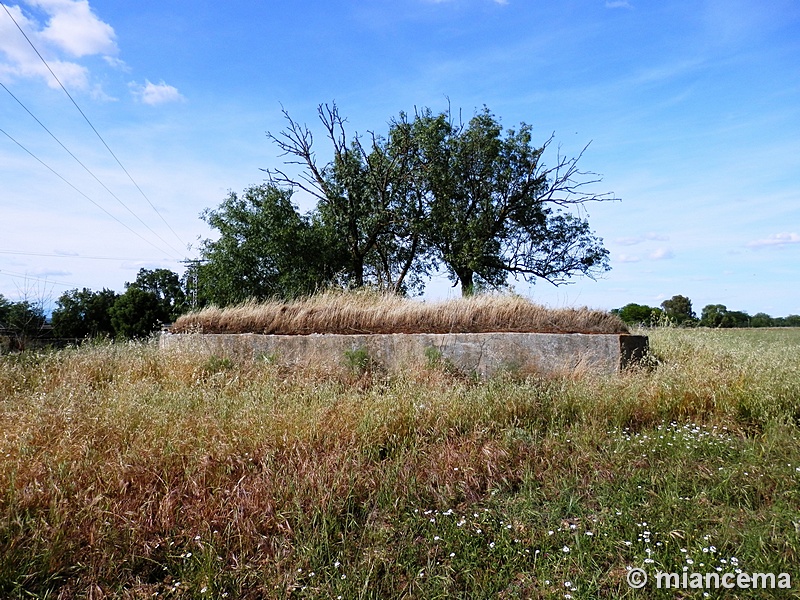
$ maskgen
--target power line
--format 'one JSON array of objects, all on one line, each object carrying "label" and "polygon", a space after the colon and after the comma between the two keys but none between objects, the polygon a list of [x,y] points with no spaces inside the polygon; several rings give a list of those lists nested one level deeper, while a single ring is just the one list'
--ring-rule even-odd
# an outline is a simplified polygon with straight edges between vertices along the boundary
[{"label": "power line", "polygon": [[77,284],[61,282],[35,276],[24,274],[17,273],[12,271],[0,270],[0,274],[10,277],[20,279],[30,280],[34,280],[50,284],[73,288],[78,286],[75,285]]},{"label": "power line", "polygon": [[48,253],[35,253],[18,251],[0,250],[0,254],[4,254],[26,256],[49,257],[76,259],[101,260],[120,261],[157,262],[164,260],[168,260],[172,262],[186,262],[173,259],[162,259],[134,257],[112,257],[90,256],[64,254]]},{"label": "power line", "polygon": [[181,245],[185,247],[186,245],[180,238],[136,182],[106,142],[53,71],[47,62],[27,35],[14,18],[8,9],[5,4],[0,3],[17,28],[29,44],[75,107],[108,151],[142,196],[170,230]]},{"label": "power line", "polygon": [[147,229],[160,240],[176,253],[180,255],[180,251],[175,248],[148,225],[135,213],[115,194],[79,159],[20,101],[1,81],[0,86],[51,136],[89,175],[90,175],[124,208]]},{"label": "power line", "polygon": [[135,235],[158,250],[159,252],[163,252],[163,250],[145,238],[111,213],[80,190],[39,158],[4,130],[0,127],[0,133],[2,133],[29,155],[77,192],[113,219],[119,223]]}]

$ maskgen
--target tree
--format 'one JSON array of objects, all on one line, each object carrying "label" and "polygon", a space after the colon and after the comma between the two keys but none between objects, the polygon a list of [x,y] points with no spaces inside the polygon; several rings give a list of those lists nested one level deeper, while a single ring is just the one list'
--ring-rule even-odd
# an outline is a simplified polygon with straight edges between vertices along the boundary
[{"label": "tree", "polygon": [[717,304],[713,305],[707,305],[701,310],[700,325],[706,327],[726,327],[730,326],[726,320],[728,312],[727,307],[721,304]]},{"label": "tree", "polygon": [[288,158],[287,164],[300,164],[304,171],[297,177],[279,169],[266,170],[273,183],[301,189],[316,198],[318,222],[339,245],[335,250],[344,259],[343,282],[350,287],[360,287],[370,283],[381,289],[402,292],[410,288],[421,289],[421,275],[426,274],[432,263],[428,260],[422,238],[423,197],[415,184],[408,128],[395,128],[387,140],[371,132],[366,143],[357,133],[350,139],[345,131],[345,121],[335,104],[318,106],[318,115],[333,151],[331,161],[320,163],[316,158],[313,135],[307,126],[298,124],[284,111],[288,126],[283,132],[267,135]]},{"label": "tree", "polygon": [[0,329],[7,329],[9,326],[9,318],[12,302],[8,300],[0,293]]},{"label": "tree", "polygon": [[775,320],[769,315],[763,312],[759,312],[754,315],[750,320],[750,325],[753,327],[771,327],[775,325]]},{"label": "tree", "polygon": [[[476,283],[494,288],[504,286],[510,274],[533,283],[538,277],[558,286],[576,275],[594,276],[609,269],[608,252],[590,229],[587,221],[570,210],[583,208],[587,202],[606,199],[605,195],[583,193],[584,186],[597,182],[576,167],[580,157],[566,158],[558,154],[552,167],[546,167],[542,158],[554,138],[537,147],[533,145],[531,127],[523,122],[518,130],[503,131],[498,119],[487,108],[476,114],[467,125],[455,123],[449,110],[437,115],[427,109],[415,115],[410,127],[414,159],[413,168],[425,197],[427,211],[423,237],[444,264],[452,280],[461,285],[463,295],[473,294]],[[392,129],[404,126],[407,119],[402,115]]]},{"label": "tree", "polygon": [[680,295],[676,295],[671,298],[662,302],[661,307],[668,318],[673,322],[677,324],[684,324],[689,325],[693,324],[696,320],[695,314],[692,309],[692,304],[690,298]]},{"label": "tree", "polygon": [[126,288],[132,286],[152,293],[157,296],[169,321],[173,321],[188,309],[187,300],[178,275],[169,269],[160,269],[150,270],[142,268],[138,272],[136,280],[130,284],[126,284]]},{"label": "tree", "polygon": [[657,321],[663,313],[661,309],[644,305],[634,303],[630,303],[619,309],[613,309],[611,312],[618,315],[625,323],[636,325],[650,325]]},{"label": "tree", "polygon": [[114,328],[111,321],[110,311],[119,296],[114,290],[105,289],[95,292],[85,287],[81,290],[75,289],[68,291],[61,295],[57,301],[57,306],[53,311],[51,320],[55,336],[63,338],[77,338],[94,337],[103,335],[114,336]]},{"label": "tree", "polygon": [[6,308],[6,322],[5,326],[18,337],[23,339],[37,336],[41,332],[46,320],[43,308],[26,300],[17,302],[13,302]]},{"label": "tree", "polygon": [[747,312],[741,311],[729,311],[727,315],[727,319],[730,327],[750,327],[750,316]]},{"label": "tree", "polygon": [[785,319],[786,326],[793,327],[800,327],[800,315],[788,315]]},{"label": "tree", "polygon": [[117,336],[129,339],[146,337],[158,330],[161,324],[168,321],[168,315],[163,304],[155,293],[143,290],[136,286],[130,285],[124,294],[119,297],[109,311],[112,325]]},{"label": "tree", "polygon": [[247,188],[241,196],[231,191],[218,209],[205,211],[201,217],[220,234],[217,240],[206,239],[201,248],[202,263],[197,269],[198,288],[197,292],[199,305],[212,303],[222,305],[238,303],[248,299],[289,298],[312,293],[334,279],[343,262],[341,247],[333,232],[320,226],[312,217],[300,215],[291,202],[292,191],[268,184]]},{"label": "tree", "polygon": [[726,306],[721,304],[709,305],[704,307],[701,313],[700,326],[725,328],[740,327],[750,327],[750,316],[745,312],[728,310]]}]

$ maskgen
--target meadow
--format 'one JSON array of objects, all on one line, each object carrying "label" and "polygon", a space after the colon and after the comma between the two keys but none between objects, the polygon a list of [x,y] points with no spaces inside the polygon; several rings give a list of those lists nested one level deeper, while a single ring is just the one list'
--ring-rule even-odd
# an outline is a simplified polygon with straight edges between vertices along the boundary
[{"label": "meadow", "polygon": [[[72,349],[0,357],[0,598],[605,598],[800,597],[800,329],[724,330],[648,329],[653,357],[647,364],[614,377],[585,373],[549,378],[514,372],[482,381],[437,365],[391,377],[359,368],[330,372],[285,369],[266,360],[248,362],[159,350],[154,343],[95,343]],[[790,573],[793,590],[656,589],[652,581],[657,571]],[[643,568],[652,580],[640,591],[626,582],[631,568]]]}]

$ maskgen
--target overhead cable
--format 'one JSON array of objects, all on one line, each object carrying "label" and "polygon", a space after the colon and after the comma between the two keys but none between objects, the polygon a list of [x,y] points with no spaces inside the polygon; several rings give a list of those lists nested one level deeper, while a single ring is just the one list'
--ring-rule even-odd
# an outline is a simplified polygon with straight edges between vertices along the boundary
[{"label": "overhead cable", "polygon": [[102,186],[111,196],[149,231],[176,253],[180,255],[180,251],[175,248],[155,231],[135,213],[112,191],[77,157],[29,110],[1,81],[0,86],[52,137],[78,164]]},{"label": "overhead cable", "polygon": [[0,133],[2,133],[23,150],[57,177],[97,207],[132,233],[162,253],[163,250],[134,230],[95,201],[75,186],[34,154],[8,133],[0,127]]},{"label": "overhead cable", "polygon": [[53,71],[47,62],[27,35],[17,22],[5,4],[0,3],[15,25],[61,88],[84,119],[92,130],[130,180],[142,196],[156,213],[162,221],[170,230],[181,245],[185,247],[186,245],[180,238],[175,231],[169,224],[141,188],[108,145],[104,139]]}]

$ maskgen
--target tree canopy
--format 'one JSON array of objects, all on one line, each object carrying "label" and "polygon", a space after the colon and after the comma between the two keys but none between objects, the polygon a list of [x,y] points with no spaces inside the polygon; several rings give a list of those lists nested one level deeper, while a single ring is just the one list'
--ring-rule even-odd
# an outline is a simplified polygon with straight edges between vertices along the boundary
[{"label": "tree canopy", "polygon": [[692,302],[688,297],[680,295],[676,295],[671,298],[662,302],[661,306],[667,318],[677,324],[694,324],[696,321],[696,317],[692,307]]},{"label": "tree canopy", "polygon": [[472,294],[477,279],[483,286],[495,288],[505,285],[509,275],[532,281],[542,279],[557,285],[576,275],[593,276],[608,270],[608,253],[589,228],[588,222],[568,209],[582,208],[585,203],[604,199],[603,195],[581,194],[583,187],[594,182],[576,168],[579,157],[570,159],[557,155],[552,166],[546,166],[543,157],[552,141],[552,136],[540,146],[533,145],[531,127],[523,122],[518,130],[503,131],[500,121],[485,107],[466,124],[456,122],[449,110],[438,115],[424,109],[409,122],[404,114],[392,127],[394,131],[407,129],[410,133],[414,170],[426,207],[423,230],[426,241],[445,266],[452,280],[460,284],[464,295]]},{"label": "tree canopy", "polygon": [[264,184],[247,188],[241,196],[232,191],[217,210],[206,210],[202,216],[220,234],[217,240],[205,240],[201,248],[202,264],[198,269],[198,302],[202,305],[211,303],[222,305],[233,304],[252,298],[290,298],[311,293],[333,280],[343,264],[342,249],[333,229],[320,226],[317,216],[300,215],[291,201],[292,192],[272,184]]},{"label": "tree canopy", "polygon": [[[353,287],[368,285],[401,293],[421,290],[426,276],[442,265],[455,285],[460,283],[463,295],[472,294],[477,287],[499,288],[507,284],[510,275],[532,282],[540,278],[558,286],[579,275],[592,277],[609,270],[608,253],[585,219],[586,203],[609,199],[609,195],[586,191],[598,178],[577,168],[580,155],[570,159],[557,152],[549,167],[543,159],[553,140],[552,136],[539,146],[533,143],[532,128],[523,122],[518,129],[503,130],[500,120],[485,107],[466,124],[456,120],[449,110],[436,114],[429,109],[391,119],[387,136],[348,134],[345,121],[335,105],[321,105],[317,112],[333,154],[329,160],[319,160],[311,130],[284,113],[288,124],[284,131],[269,136],[287,158],[286,164],[301,166],[299,175],[280,168],[267,169],[271,183],[279,188],[300,189],[312,195],[319,203],[311,215],[286,214],[286,218],[314,223],[315,246],[329,252],[341,283]],[[223,232],[228,223],[208,221]],[[251,289],[252,296],[263,297],[264,290]],[[277,248],[271,259],[278,260],[283,249]]]},{"label": "tree canopy", "polygon": [[79,338],[103,336],[114,337],[114,330],[109,311],[119,297],[113,290],[105,289],[95,292],[87,288],[70,290],[62,294],[57,301],[57,307],[53,310],[51,319],[54,336],[61,338]]},{"label": "tree canopy", "polygon": [[617,314],[625,323],[633,325],[653,325],[659,322],[664,313],[662,309],[634,303],[630,303],[619,309],[612,309],[611,314]]}]

